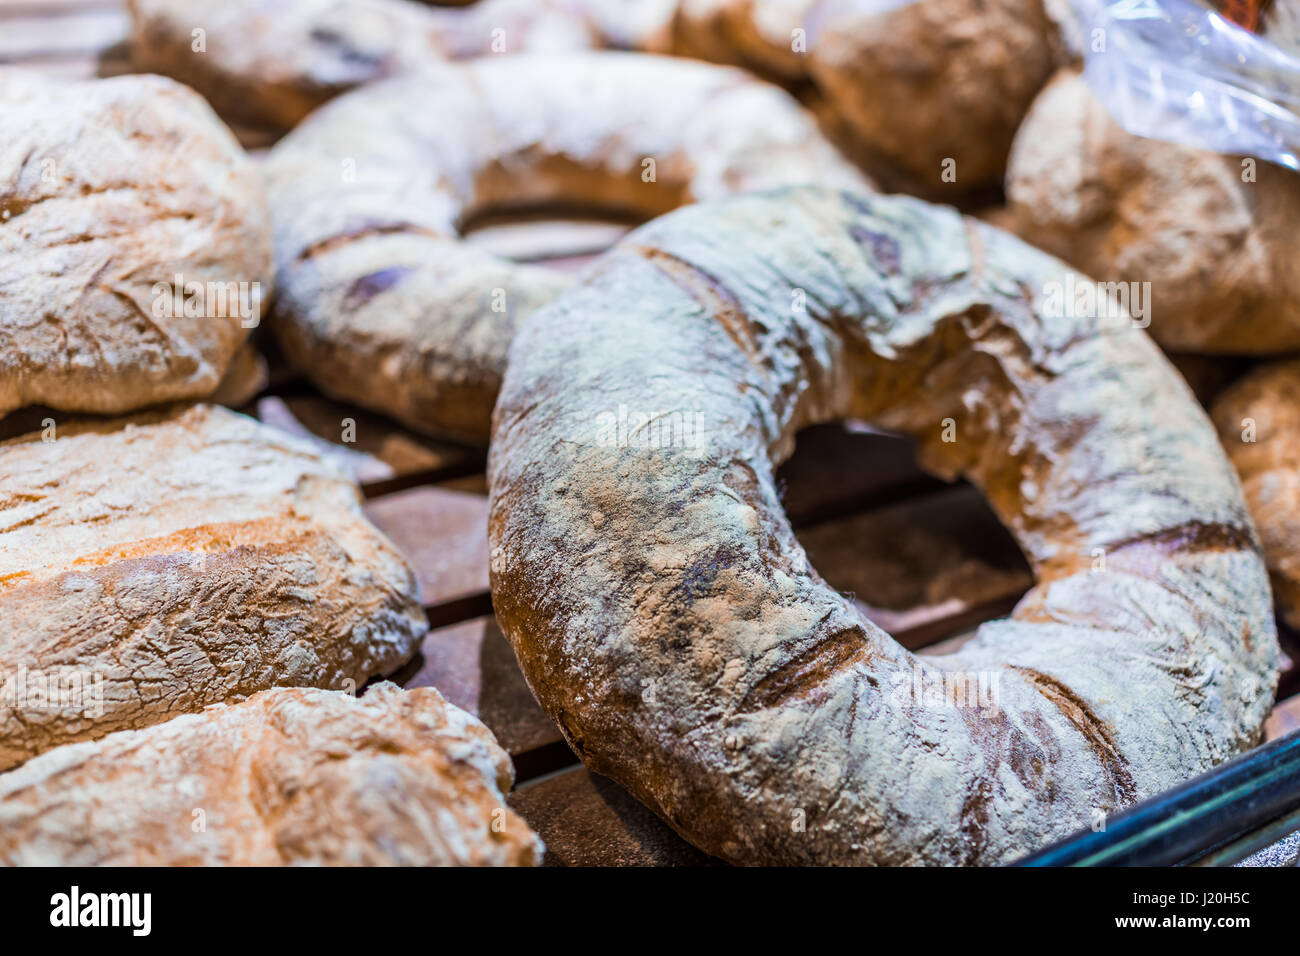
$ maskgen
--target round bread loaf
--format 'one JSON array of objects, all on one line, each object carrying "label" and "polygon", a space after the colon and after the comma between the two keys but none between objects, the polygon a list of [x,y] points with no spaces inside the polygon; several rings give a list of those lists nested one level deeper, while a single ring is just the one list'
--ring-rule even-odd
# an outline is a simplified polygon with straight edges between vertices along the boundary
[{"label": "round bread loaf", "polygon": [[1260,535],[1279,613],[1292,628],[1300,628],[1300,361],[1292,360],[1261,365],[1218,396],[1212,407],[1212,415],[1224,447],[1241,480],[1244,495]]},{"label": "round bread loaf", "polygon": [[320,104],[349,89],[435,61],[507,53],[573,50],[614,43],[650,48],[657,46],[654,10],[626,24],[609,9],[594,17],[586,4],[565,0],[482,0],[458,9],[440,9],[401,0],[128,0],[133,20],[130,48],[134,68],[172,76],[202,92],[224,116],[257,126],[289,129]]},{"label": "round bread loaf", "polygon": [[167,79],[135,76],[66,84],[19,70],[0,69],[0,416],[31,403],[72,411],[119,413],[162,402],[207,396],[216,389],[232,359],[259,319],[271,292],[271,235],[261,180],[237,143],[198,95]]},{"label": "round bread loaf", "polygon": [[217,406],[198,406],[114,420],[50,426],[45,431],[0,443],[0,613],[5,635],[0,647],[0,770],[61,744],[144,726],[274,686],[348,687],[393,670],[413,654],[426,628],[413,574],[395,549],[363,516],[356,487],[300,440]]},{"label": "round bread loaf", "polygon": [[265,166],[274,224],[279,297],[272,326],[289,360],[327,394],[380,411],[419,431],[477,443],[486,442],[507,348],[520,319],[570,283],[555,270],[507,262],[461,239],[462,227],[492,210],[561,205],[649,218],[687,202],[778,184],[809,182],[866,188],[865,179],[819,136],[814,122],[786,92],[731,68],[643,54],[590,52],[571,56],[491,58],[387,81],[355,91],[322,109],[274,147]]},{"label": "round bread loaf", "polygon": [[791,83],[811,80],[821,95],[823,117],[882,178],[891,174],[914,192],[964,192],[1000,181],[1016,128],[1053,67],[1058,30],[1045,14],[1041,0],[927,0],[908,3],[897,0],[680,0],[672,28],[675,51],[717,61],[740,64]]},{"label": "round bread loaf", "polygon": [[1146,299],[1152,337],[1172,350],[1220,354],[1265,355],[1300,348],[1300,267],[1293,249],[1294,224],[1300,219],[1300,175],[1271,164],[1133,136],[1113,120],[1076,71],[1060,72],[1035,102],[1016,137],[1006,173],[1012,229],[1037,246],[1060,256],[1103,283],[1122,283]]},{"label": "round bread loaf", "polygon": [[49,866],[300,865],[536,865],[543,847],[524,821],[506,806],[504,795],[513,783],[513,765],[487,728],[429,687],[406,692],[382,682],[358,699],[344,693],[304,689],[268,689],[239,704],[219,704],[144,730],[119,732],[97,741],[60,747],[0,777],[0,864]]},{"label": "round bread loaf", "polygon": [[[622,783],[697,847],[737,863],[991,864],[1005,862],[1196,774],[1257,743],[1273,697],[1278,653],[1266,572],[1236,479],[1202,410],[1154,344],[1123,315],[1108,323],[1054,313],[1044,292],[1069,274],[1066,266],[987,225],[913,199],[794,187],[678,210],[630,234],[569,290],[529,318],[515,341],[494,422],[489,468],[493,606],[536,696],[589,767]],[[816,575],[782,511],[773,467],[791,453],[798,427],[847,416],[914,436],[929,470],[974,481],[1021,545],[1038,582],[1007,619],[987,623],[957,653],[928,657],[907,652]]]}]

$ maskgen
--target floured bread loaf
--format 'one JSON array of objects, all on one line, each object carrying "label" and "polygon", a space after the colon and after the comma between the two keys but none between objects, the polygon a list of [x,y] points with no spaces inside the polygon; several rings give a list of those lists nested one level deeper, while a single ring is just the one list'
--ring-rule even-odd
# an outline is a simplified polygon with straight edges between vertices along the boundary
[{"label": "floured bread loaf", "polygon": [[349,687],[395,668],[413,653],[426,627],[412,572],[390,543],[361,514],[356,488],[303,442],[220,407],[200,406],[70,426],[0,442],[0,770],[60,744],[145,726],[273,686]]},{"label": "floured bread loaf", "polygon": [[1290,626],[1300,629],[1300,360],[1288,360],[1259,366],[1216,398],[1211,412],[1225,450],[1239,475],[1246,500],[1259,532],[1279,612]]},{"label": "floured bread loaf", "polygon": [[165,401],[200,398],[215,390],[233,356],[258,322],[271,293],[270,229],[261,182],[249,160],[199,95],[161,77],[132,76],[67,84],[21,71],[0,68],[0,415],[33,403],[76,412],[120,413]]},{"label": "floured bread loaf", "polygon": [[273,215],[279,294],[272,327],[291,362],[329,395],[375,409],[425,433],[485,444],[510,340],[523,317],[569,284],[569,277],[553,270],[505,261],[463,240],[464,225],[489,212],[550,204],[650,218],[684,203],[780,184],[813,183],[868,189],[868,181],[819,134],[814,120],[787,92],[736,69],[666,57],[601,51],[559,56],[490,57],[401,77],[354,91],[318,111],[273,148],[265,166]]},{"label": "floured bread loaf", "polygon": [[1264,355],[1300,349],[1300,265],[1295,254],[1293,232],[1300,215],[1300,175],[1271,164],[1131,135],[1113,120],[1076,70],[1059,73],[1037,99],[1017,134],[1008,164],[1006,189],[1015,233],[1064,259],[1103,283],[1123,283],[1127,295],[1144,295],[1150,334],[1169,349],[1214,354]]},{"label": "floured bread loaf", "polygon": [[206,400],[212,403],[238,408],[249,403],[268,385],[270,378],[269,366],[266,359],[253,343],[249,342],[235,354],[218,388]]},{"label": "floured bread loaf", "polygon": [[128,0],[134,23],[130,43],[133,66],[178,78],[203,93],[223,115],[257,125],[288,129],[326,100],[356,86],[439,60],[491,55],[580,49],[609,43],[654,47],[657,20],[642,13],[630,21],[607,8],[600,17],[587,16],[586,4],[567,0],[484,0],[456,9],[441,9],[403,0]]},{"label": "floured bread loaf", "polygon": [[[698,847],[736,863],[991,864],[1006,862],[1256,745],[1276,690],[1278,649],[1265,567],[1236,478],[1197,402],[1154,344],[1121,313],[1107,323],[1054,310],[1044,289],[1077,274],[1003,232],[916,200],[797,187],[681,208],[631,233],[520,329],[494,416],[489,466],[492,605],[537,698],[590,768],[618,780]],[[916,438],[927,469],[976,483],[1024,551],[1037,581],[1007,620],[989,621],[955,654],[912,655],[817,575],[783,511],[774,467],[792,452],[798,428],[838,418],[865,420]]]},{"label": "floured bread loaf", "polygon": [[144,730],[118,732],[98,741],[61,747],[0,778],[0,863],[12,865],[532,865],[540,862],[542,843],[503,799],[514,779],[511,761],[485,726],[428,687],[407,692],[383,682],[358,699],[344,693],[307,689],[272,689],[237,704],[219,704]]},{"label": "floured bread loaf", "polygon": [[963,192],[999,181],[1016,127],[1053,68],[1057,31],[1038,0],[681,0],[674,17],[673,40],[675,52],[743,65],[792,84],[811,82],[820,94],[820,115],[884,178],[891,174],[912,191]]}]

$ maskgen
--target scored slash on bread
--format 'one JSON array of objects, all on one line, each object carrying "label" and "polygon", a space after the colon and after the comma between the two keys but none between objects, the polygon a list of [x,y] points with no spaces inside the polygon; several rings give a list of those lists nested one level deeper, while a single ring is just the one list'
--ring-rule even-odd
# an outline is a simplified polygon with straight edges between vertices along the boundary
[{"label": "scored slash on bread", "polygon": [[413,654],[426,627],[414,575],[399,553],[361,513],[358,489],[305,442],[220,407],[202,405],[113,420],[86,421],[0,443],[0,685],[0,769],[14,766],[51,747],[150,724],[274,686],[360,687],[371,675],[390,673]]}]

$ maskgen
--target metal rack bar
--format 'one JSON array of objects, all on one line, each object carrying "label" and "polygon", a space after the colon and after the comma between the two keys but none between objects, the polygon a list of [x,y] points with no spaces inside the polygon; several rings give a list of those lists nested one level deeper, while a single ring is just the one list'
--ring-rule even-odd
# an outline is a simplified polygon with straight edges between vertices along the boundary
[{"label": "metal rack bar", "polygon": [[1011,864],[1017,866],[1154,866],[1187,865],[1207,860],[1212,866],[1234,863],[1300,826],[1300,731],[1255,749],[1185,783],[1149,799],[1112,818],[1104,830],[1095,832],[1086,830]]}]

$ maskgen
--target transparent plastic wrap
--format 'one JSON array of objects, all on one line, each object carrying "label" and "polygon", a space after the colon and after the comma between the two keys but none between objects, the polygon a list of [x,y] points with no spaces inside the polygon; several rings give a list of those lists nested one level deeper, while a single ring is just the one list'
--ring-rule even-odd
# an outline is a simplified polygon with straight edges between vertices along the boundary
[{"label": "transparent plastic wrap", "polygon": [[1115,119],[1130,132],[1224,153],[1248,155],[1300,170],[1300,0],[1216,2],[1222,13],[1194,0],[1071,0],[1087,83]]}]

